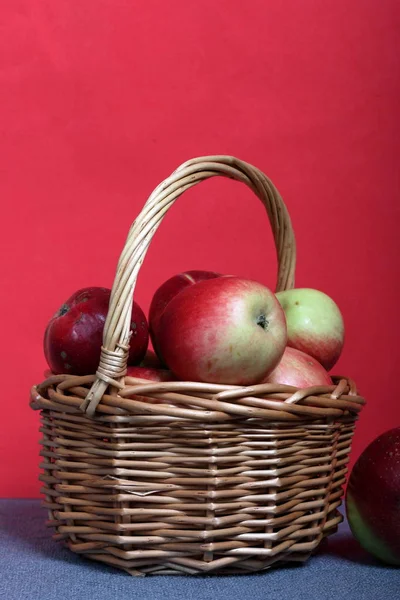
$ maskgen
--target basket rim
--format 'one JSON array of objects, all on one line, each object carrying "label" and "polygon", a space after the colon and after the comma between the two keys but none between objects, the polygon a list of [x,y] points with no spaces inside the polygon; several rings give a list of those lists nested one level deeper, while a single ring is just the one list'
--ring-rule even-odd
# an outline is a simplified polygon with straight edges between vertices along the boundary
[{"label": "basket rim", "polygon": [[[365,403],[365,399],[358,394],[354,381],[344,376],[334,376],[332,386],[315,386],[301,389],[282,384],[259,384],[251,386],[239,386],[180,381],[162,382],[149,382],[140,378],[126,377],[119,390],[115,389],[104,395],[96,410],[98,417],[107,415],[139,417],[147,417],[150,421],[165,418],[172,421],[183,420],[210,423],[220,423],[243,419],[260,419],[268,421],[293,423],[297,422],[323,419],[334,420],[358,415]],[[30,405],[33,410],[49,409],[58,412],[70,412],[82,415],[81,403],[97,376],[52,375],[31,389]]]}]

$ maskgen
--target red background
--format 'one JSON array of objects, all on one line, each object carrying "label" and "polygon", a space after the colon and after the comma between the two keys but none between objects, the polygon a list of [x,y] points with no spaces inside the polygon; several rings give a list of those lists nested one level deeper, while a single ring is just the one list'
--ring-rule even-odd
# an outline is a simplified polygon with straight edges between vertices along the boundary
[{"label": "red background", "polygon": [[[45,364],[42,352],[42,336],[48,319],[73,291],[87,285],[111,286],[116,263],[129,227],[151,190],[184,160],[200,154],[230,153],[258,166],[272,178],[287,203],[296,232],[298,248],[297,286],[317,287],[331,295],[341,307],[348,330],[344,353],[334,372],[351,375],[368,401],[355,436],[352,462],[375,436],[400,422],[397,375],[398,367],[399,139],[399,52],[400,4],[394,0],[304,0],[282,2],[265,0],[204,0],[197,2],[150,0],[2,0],[0,11],[0,188],[2,212],[1,259],[1,365],[3,389],[1,420],[0,496],[38,496],[38,415],[27,408],[30,385],[41,380]],[[155,288],[168,277],[184,269],[201,268],[233,273],[274,286],[277,267],[268,223],[260,203],[243,185],[220,179],[202,184],[182,197],[169,213],[154,240],[139,277],[136,298],[146,311]]]}]

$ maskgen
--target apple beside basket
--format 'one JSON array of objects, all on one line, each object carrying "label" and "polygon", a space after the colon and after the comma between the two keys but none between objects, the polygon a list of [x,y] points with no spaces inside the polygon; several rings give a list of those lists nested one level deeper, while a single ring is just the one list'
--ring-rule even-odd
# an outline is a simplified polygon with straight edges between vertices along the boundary
[{"label": "apple beside basket", "polygon": [[[246,184],[264,203],[273,232],[278,258],[277,291],[294,287],[295,241],[288,211],[272,182],[256,168],[231,156],[208,156],[187,161],[155,189],[132,226],[118,264],[105,328],[100,363],[96,374],[88,376],[57,375],[32,388],[31,408],[41,410],[43,504],[49,511],[48,525],[55,528],[54,539],[63,540],[72,551],[119,568],[133,575],[156,574],[224,574],[257,572],[290,561],[304,561],[314,552],[324,537],[334,532],[342,518],[339,512],[354,428],[364,402],[351,379],[335,376],[333,385],[298,390],[284,385],[264,384],[245,387],[194,382],[167,382],[130,385],[125,373],[133,292],[140,267],[152,238],[168,209],[185,190],[211,177],[224,176]],[[133,394],[164,399],[166,403],[155,404],[127,398]]]}]

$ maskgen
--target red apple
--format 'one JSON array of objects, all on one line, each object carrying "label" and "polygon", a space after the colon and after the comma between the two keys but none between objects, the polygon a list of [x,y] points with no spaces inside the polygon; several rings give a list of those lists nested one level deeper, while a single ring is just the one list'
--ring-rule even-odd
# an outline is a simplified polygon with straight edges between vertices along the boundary
[{"label": "red apple", "polygon": [[[44,338],[44,351],[49,367],[54,374],[69,373],[77,375],[95,374],[99,363],[102,341],[102,336],[110,299],[111,289],[99,287],[90,287],[78,290],[63,304],[47,325]],[[147,349],[149,336],[146,317],[138,304],[134,301],[133,305],[131,325],[132,333],[128,363],[139,363],[143,358]]]},{"label": "red apple", "polygon": [[354,536],[367,551],[384,562],[400,566],[400,426],[385,432],[376,438],[362,453],[352,470],[346,492],[346,508],[349,524]]},{"label": "red apple", "polygon": [[[176,379],[171,370],[139,366],[128,366],[126,377],[131,377],[136,379],[140,379],[157,382],[173,381]],[[147,396],[132,395],[127,397],[137,400],[154,404],[164,404],[168,402],[160,398],[154,398]],[[130,381],[125,381],[128,386]]]},{"label": "red apple", "polygon": [[161,358],[157,340],[160,319],[163,312],[170,301],[174,297],[184,289],[204,280],[220,277],[220,274],[212,271],[193,270],[175,275],[163,283],[156,291],[152,299],[149,311],[149,327],[151,340],[157,355]]},{"label": "red apple", "polygon": [[176,378],[170,370],[161,368],[147,367],[142,366],[138,365],[139,366],[127,366],[127,372],[126,377],[130,377],[152,381],[158,382],[169,381],[174,381]]},{"label": "red apple", "polygon": [[305,353],[287,346],[281,360],[278,365],[263,381],[263,383],[273,383],[289,385],[298,388],[305,388],[313,386],[332,385],[332,381],[327,371],[313,358]]},{"label": "red apple", "polygon": [[341,313],[336,303],[326,294],[318,290],[307,288],[301,288],[283,291],[276,294],[285,312],[287,324],[288,338],[288,345],[304,352],[315,358],[325,369],[330,370],[336,363],[342,351],[344,340],[344,325]]},{"label": "red apple", "polygon": [[236,277],[221,277],[200,282],[183,290],[170,301],[160,318],[158,337],[161,353],[169,367],[179,379],[186,380],[232,384],[254,384],[261,380],[276,367],[284,352],[287,336],[284,312],[272,291],[258,282],[240,279]]}]

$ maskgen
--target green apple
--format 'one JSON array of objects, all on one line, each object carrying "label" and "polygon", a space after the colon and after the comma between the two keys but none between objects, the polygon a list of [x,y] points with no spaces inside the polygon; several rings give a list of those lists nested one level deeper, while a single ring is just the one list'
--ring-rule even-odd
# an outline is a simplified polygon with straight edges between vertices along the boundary
[{"label": "green apple", "polygon": [[306,353],[314,358],[328,370],[335,365],[342,351],[344,340],[344,324],[342,315],[336,303],[326,294],[318,290],[309,288],[299,288],[276,293],[277,297],[285,313],[288,333],[288,346]]}]

